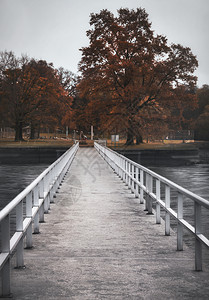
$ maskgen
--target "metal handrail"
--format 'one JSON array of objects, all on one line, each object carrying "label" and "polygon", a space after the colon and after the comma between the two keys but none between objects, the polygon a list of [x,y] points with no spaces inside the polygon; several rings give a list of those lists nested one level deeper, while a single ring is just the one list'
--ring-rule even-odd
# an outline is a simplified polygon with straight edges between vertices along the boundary
[{"label": "metal handrail", "polygon": [[[154,201],[156,205],[155,214],[156,212],[156,223],[161,224],[161,207],[165,212],[165,235],[170,235],[170,216],[174,217],[177,221],[177,250],[183,250],[183,226],[195,236],[195,270],[199,271],[202,270],[202,244],[209,248],[209,239],[202,233],[201,218],[201,208],[204,207],[209,210],[209,201],[184,188],[160,175],[114,151],[95,142],[94,145],[96,149],[100,154],[120,177],[125,182],[135,195],[135,196],[140,198],[140,203],[145,203],[145,208],[148,212],[148,214],[152,214]],[[194,201],[194,219],[195,223],[194,226],[184,219],[183,212],[183,201],[185,196]],[[170,198],[171,189],[176,192],[177,202],[177,211],[174,211],[170,206],[171,196]],[[165,187],[164,194],[165,192],[164,199],[161,199],[162,187],[162,182]],[[155,191],[153,187],[155,182]]]},{"label": "metal handrail", "polygon": [[[68,150],[44,171],[29,185],[19,194],[5,207],[0,212],[1,238],[1,244],[0,263],[2,286],[1,296],[5,297],[10,295],[10,260],[11,256],[15,251],[16,255],[16,266],[19,268],[24,267],[24,260],[23,253],[24,255],[23,241],[26,236],[26,248],[32,248],[32,233],[39,233],[39,223],[44,221],[44,213],[47,213],[50,208],[50,203],[54,202],[54,198],[57,190],[70,166],[74,158],[79,147],[79,143],[77,142]],[[10,216],[14,212],[16,219],[16,227],[13,233],[11,229]]]}]

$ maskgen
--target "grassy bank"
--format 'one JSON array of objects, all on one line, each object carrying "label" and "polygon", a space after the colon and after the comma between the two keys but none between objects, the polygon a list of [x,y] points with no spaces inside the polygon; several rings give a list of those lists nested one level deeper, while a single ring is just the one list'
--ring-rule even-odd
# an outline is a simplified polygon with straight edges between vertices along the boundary
[{"label": "grassy bank", "polygon": [[[200,148],[209,148],[209,142],[204,142],[182,143],[173,143],[169,144],[157,143],[144,143],[137,145],[128,145],[130,146],[125,145],[125,140],[115,144],[111,143],[111,139],[107,139],[107,146],[113,149],[117,150],[188,150],[192,150]],[[69,147],[73,144],[73,140],[59,139],[41,139],[16,142],[14,140],[4,139],[0,139],[0,148],[7,147],[35,147]],[[79,146],[88,146],[93,147],[93,141],[87,139],[82,145],[82,141]]]},{"label": "grassy bank", "polygon": [[130,146],[125,145],[125,142],[118,143],[115,145],[109,141],[107,141],[107,146],[113,149],[118,150],[191,150],[199,148],[197,143],[173,143],[169,144],[157,143],[142,143],[138,145],[128,145]]},{"label": "grassy bank", "polygon": [[16,142],[13,140],[5,139],[6,140],[1,139],[3,140],[0,140],[0,148],[8,147],[15,148],[19,148],[26,147],[24,148],[37,147],[37,148],[44,147],[70,147],[73,143],[73,141],[71,140],[59,139],[40,139],[36,140],[20,141]]}]

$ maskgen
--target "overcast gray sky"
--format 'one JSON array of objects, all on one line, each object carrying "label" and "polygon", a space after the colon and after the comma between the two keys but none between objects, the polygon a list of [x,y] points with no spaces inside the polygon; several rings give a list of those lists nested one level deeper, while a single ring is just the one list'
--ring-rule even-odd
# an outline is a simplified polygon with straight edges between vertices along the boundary
[{"label": "overcast gray sky", "polygon": [[166,35],[170,42],[178,43],[191,48],[193,53],[198,57],[199,65],[196,75],[199,77],[198,84],[200,88],[204,83],[209,84],[209,36],[208,32],[209,28],[209,0],[104,0],[106,1],[98,0],[0,0],[0,51],[11,50],[18,56],[22,54],[26,54],[37,59],[43,59],[48,62],[52,62],[56,68],[63,67],[77,74],[77,66],[81,56],[80,48],[88,45],[88,40],[86,36],[86,31],[89,27],[89,15],[93,12],[98,12],[102,9],[106,8],[115,14],[120,7],[133,9],[140,7],[145,8],[152,23],[152,27],[156,33]]}]

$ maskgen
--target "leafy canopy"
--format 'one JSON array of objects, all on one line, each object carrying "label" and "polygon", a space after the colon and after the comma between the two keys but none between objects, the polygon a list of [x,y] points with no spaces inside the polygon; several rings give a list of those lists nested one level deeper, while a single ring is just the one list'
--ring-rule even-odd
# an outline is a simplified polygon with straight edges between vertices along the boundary
[{"label": "leafy canopy", "polygon": [[[198,65],[197,59],[192,53],[190,48],[177,44],[168,45],[167,38],[161,35],[155,35],[148,18],[148,15],[144,9],[140,8],[132,10],[122,8],[118,10],[118,16],[114,16],[109,10],[101,10],[100,13],[91,14],[90,21],[91,28],[87,33],[89,40],[89,46],[81,48],[82,58],[79,65],[79,69],[82,75],[81,81],[78,87],[80,91],[80,95],[88,99],[91,107],[93,106],[96,114],[105,115],[110,116],[112,121],[112,116],[121,116],[125,127],[135,126],[139,127],[144,114],[147,114],[147,110],[154,110],[165,115],[170,104],[172,107],[177,100],[176,95],[181,93],[174,91],[180,87],[180,92],[187,92],[195,86],[197,78],[193,74]],[[189,95],[187,103],[191,104],[194,99],[193,95]]]}]

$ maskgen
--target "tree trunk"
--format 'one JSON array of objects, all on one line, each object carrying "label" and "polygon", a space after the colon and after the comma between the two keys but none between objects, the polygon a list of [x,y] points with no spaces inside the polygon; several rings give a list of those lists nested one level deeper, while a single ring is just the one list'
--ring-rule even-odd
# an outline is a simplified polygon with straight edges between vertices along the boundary
[{"label": "tree trunk", "polygon": [[40,137],[40,131],[41,129],[39,124],[37,132],[37,139],[41,138]]},{"label": "tree trunk", "polygon": [[143,143],[143,139],[141,135],[139,133],[136,137],[136,144],[139,145],[141,143]]},{"label": "tree trunk", "polygon": [[31,139],[35,139],[35,126],[34,128],[33,124],[31,124],[30,138]]},{"label": "tree trunk", "polygon": [[134,138],[132,130],[128,129],[127,135],[127,139],[125,145],[134,145]]},{"label": "tree trunk", "polygon": [[22,141],[23,139],[22,131],[23,129],[23,125],[22,121],[17,121],[15,125],[15,141]]}]

